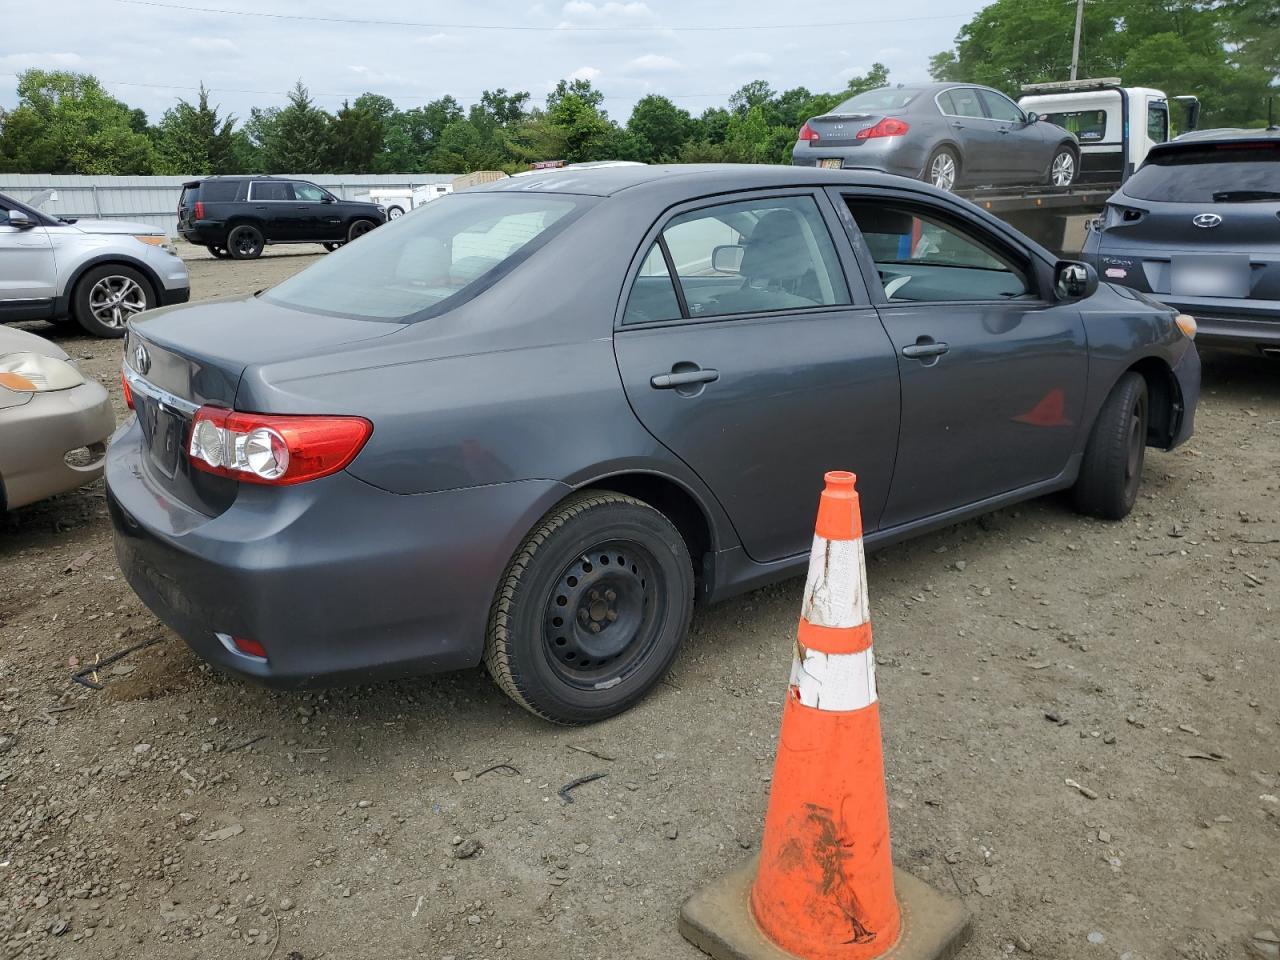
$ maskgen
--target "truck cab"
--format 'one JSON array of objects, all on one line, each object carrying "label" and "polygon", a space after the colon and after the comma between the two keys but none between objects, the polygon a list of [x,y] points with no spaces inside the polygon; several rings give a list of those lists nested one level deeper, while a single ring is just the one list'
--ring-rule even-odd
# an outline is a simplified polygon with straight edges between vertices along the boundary
[{"label": "truck cab", "polygon": [[[1076,135],[1081,147],[1081,163],[1076,183],[1118,185],[1142,164],[1152,146],[1171,140],[1170,101],[1164,92],[1153,88],[1123,86],[1119,77],[1023,85],[1019,104],[1025,111],[1034,111],[1044,120],[1059,125]],[[1181,96],[1173,99],[1187,107],[1182,132],[1195,128],[1200,105],[1196,97]]]}]

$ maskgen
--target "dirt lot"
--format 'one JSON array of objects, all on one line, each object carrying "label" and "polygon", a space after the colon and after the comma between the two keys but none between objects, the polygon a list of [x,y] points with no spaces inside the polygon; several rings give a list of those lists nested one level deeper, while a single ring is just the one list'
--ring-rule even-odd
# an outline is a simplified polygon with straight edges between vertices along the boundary
[{"label": "dirt lot", "polygon": [[[117,572],[100,483],[0,519],[0,957],[207,958],[695,959],[674,928],[682,899],[747,856],[758,841],[799,599],[799,581],[760,591],[697,615],[690,643],[659,692],[629,714],[587,730],[552,729],[508,703],[480,671],[302,696],[270,692],[209,671],[136,600]],[[1211,358],[1196,438],[1179,452],[1149,456],[1143,497],[1131,519],[1116,525],[1080,519],[1059,497],[1038,501],[877,554],[870,566],[896,862],[964,900],[977,917],[965,960],[1008,954],[1101,958],[1240,958],[1251,935],[1280,922],[1280,367],[1248,359]],[[278,248],[254,264],[192,259],[194,297],[258,289],[313,261]],[[120,347],[37,324],[116,392]],[[74,665],[157,636],[162,641],[103,671],[101,693],[68,682]],[[558,788],[589,773],[607,773],[561,802]]]}]

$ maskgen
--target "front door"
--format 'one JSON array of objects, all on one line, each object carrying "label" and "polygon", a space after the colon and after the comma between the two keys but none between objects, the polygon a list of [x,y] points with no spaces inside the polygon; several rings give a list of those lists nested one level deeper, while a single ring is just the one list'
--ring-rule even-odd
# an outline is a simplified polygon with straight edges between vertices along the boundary
[{"label": "front door", "polygon": [[648,244],[631,286],[614,348],[631,407],[649,431],[699,475],[727,511],[750,558],[763,562],[804,554],[810,549],[816,506],[826,470],[851,469],[858,473],[864,523],[873,530],[888,494],[898,431],[898,373],[893,347],[866,295],[845,238],[825,197],[805,191],[688,208],[674,215]]},{"label": "front door", "polygon": [[341,220],[335,216],[339,226],[331,226],[327,224],[328,215],[336,209],[336,203],[331,200],[326,202],[329,194],[321,188],[311,183],[293,181],[292,186],[294,199],[293,203],[296,238],[309,241],[346,239],[337,235]]},{"label": "front door", "polygon": [[956,87],[940,93],[937,101],[945,114],[951,129],[950,135],[959,143],[962,151],[960,176],[966,184],[991,184],[1000,178],[999,137],[995,124],[987,117],[976,87]]},{"label": "front door", "polygon": [[1033,184],[1042,182],[1050,162],[1049,149],[1040,129],[1027,123],[1026,116],[1014,102],[1003,95],[991,90],[980,90],[979,93],[996,131],[996,171],[1001,180],[1014,183]]},{"label": "front door", "polygon": [[1087,376],[1087,350],[1082,318],[1077,305],[1055,302],[1050,291],[1042,289],[1032,256],[1004,234],[986,230],[959,212],[935,201],[884,192],[846,193],[847,208],[875,266],[881,289],[872,293],[898,356],[902,395],[901,436],[892,486],[882,520],[883,528],[923,519],[1059,476],[1066,468],[1080,430]]},{"label": "front door", "polygon": [[20,227],[9,225],[10,209],[0,201],[0,321],[9,318],[16,318],[19,313],[25,315],[48,305],[55,298],[57,277],[54,250],[46,228],[42,225]]}]

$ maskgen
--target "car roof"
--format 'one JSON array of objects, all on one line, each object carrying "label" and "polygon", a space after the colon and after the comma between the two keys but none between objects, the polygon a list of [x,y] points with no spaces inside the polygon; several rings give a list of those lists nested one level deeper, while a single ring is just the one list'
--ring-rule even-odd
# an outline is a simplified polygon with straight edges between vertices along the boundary
[{"label": "car roof", "polygon": [[1191,131],[1178,136],[1173,142],[1178,143],[1194,142],[1202,144],[1209,142],[1237,142],[1241,140],[1255,140],[1261,142],[1273,142],[1280,141],[1280,127],[1275,128],[1221,128]]},{"label": "car roof", "polygon": [[634,165],[571,169],[565,168],[536,172],[471,188],[464,193],[497,192],[531,192],[610,196],[624,191],[682,186],[690,197],[725,191],[810,186],[862,185],[926,187],[923,183],[869,170],[834,170],[784,165],[752,164],[698,164],[646,165]]}]

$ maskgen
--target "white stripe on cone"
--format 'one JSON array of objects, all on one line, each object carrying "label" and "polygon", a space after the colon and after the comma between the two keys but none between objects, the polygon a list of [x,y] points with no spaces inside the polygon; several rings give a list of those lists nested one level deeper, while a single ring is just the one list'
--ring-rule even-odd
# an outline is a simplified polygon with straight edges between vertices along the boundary
[{"label": "white stripe on cone", "polygon": [[877,700],[874,651],[870,648],[854,654],[830,654],[799,648],[793,663],[791,686],[802,704],[812,708],[829,711],[851,711],[865,708]]},{"label": "white stripe on cone", "polygon": [[836,628],[858,627],[868,622],[867,582],[862,538],[847,540],[831,540],[815,535],[813,544],[802,606],[802,616],[810,623],[818,626]]}]

